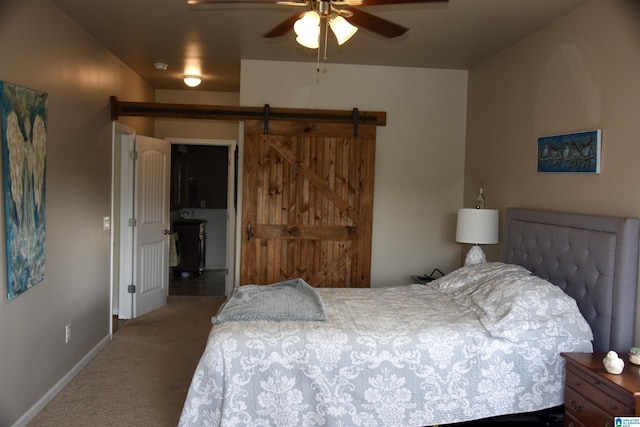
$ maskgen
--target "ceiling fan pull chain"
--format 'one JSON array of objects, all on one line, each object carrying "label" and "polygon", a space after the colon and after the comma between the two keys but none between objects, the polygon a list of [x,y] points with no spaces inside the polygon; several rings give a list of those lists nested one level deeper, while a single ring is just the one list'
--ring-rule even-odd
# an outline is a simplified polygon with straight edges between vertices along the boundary
[{"label": "ceiling fan pull chain", "polygon": [[320,55],[320,48],[318,48],[317,53],[317,75],[319,81],[320,67],[319,69]]},{"label": "ceiling fan pull chain", "polygon": [[324,51],[323,62],[325,63],[328,61],[327,52],[328,39],[329,25],[329,21],[327,17],[324,18],[325,22],[324,41]]}]

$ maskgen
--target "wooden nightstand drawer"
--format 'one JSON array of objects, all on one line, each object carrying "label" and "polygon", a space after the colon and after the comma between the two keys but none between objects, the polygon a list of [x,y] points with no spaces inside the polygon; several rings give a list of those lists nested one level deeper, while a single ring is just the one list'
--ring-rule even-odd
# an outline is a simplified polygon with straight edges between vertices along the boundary
[{"label": "wooden nightstand drawer", "polygon": [[565,413],[574,417],[585,425],[594,426],[609,426],[613,427],[613,421],[614,415],[606,412],[591,401],[571,388],[567,388],[565,392]]},{"label": "wooden nightstand drawer", "polygon": [[564,426],[567,427],[587,427],[587,426],[569,413],[565,411],[564,418]]},{"label": "wooden nightstand drawer", "polygon": [[[623,394],[608,385],[600,379],[580,370],[574,370],[570,365],[567,369],[566,378],[567,394],[573,390],[598,406],[607,413],[613,416],[634,415],[634,401],[633,397],[627,394]],[[569,404],[569,400],[565,399],[566,404]]]},{"label": "wooden nightstand drawer", "polygon": [[595,353],[561,353],[567,362],[566,369],[565,400],[565,427],[571,427],[614,426],[614,416],[640,416],[640,366],[630,364],[626,355],[621,355],[625,363],[624,371],[619,375],[614,375],[607,373],[602,361],[606,354],[602,352]]}]

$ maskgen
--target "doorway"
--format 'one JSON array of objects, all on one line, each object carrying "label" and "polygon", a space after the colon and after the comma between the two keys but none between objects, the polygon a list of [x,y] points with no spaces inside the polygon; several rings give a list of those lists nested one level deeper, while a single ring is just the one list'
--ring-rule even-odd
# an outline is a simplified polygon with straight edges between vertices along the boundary
[{"label": "doorway", "polygon": [[236,195],[236,159],[236,142],[227,140],[212,140],[169,138],[172,147],[170,211],[172,235],[172,242],[176,256],[170,266],[169,295],[185,295],[198,296],[227,295],[232,288],[234,279]]},{"label": "doorway", "polygon": [[[126,227],[126,223],[131,216],[128,210],[130,206],[122,203],[123,200],[132,200],[133,194],[133,188],[125,184],[132,181],[132,171],[129,165],[129,151],[133,145],[136,134],[135,130],[113,121],[112,148],[112,206],[110,223],[112,244],[111,259],[111,311],[113,318],[126,319],[131,318],[133,311],[132,293],[128,293],[129,284],[133,282],[125,278],[132,274],[127,271],[131,266],[127,259],[131,259],[126,254],[133,250],[132,243],[122,238],[124,234],[120,231]],[[236,271],[235,265],[236,253],[235,228],[237,211],[235,198],[236,162],[237,142],[233,140],[215,140],[167,139],[166,141],[172,144],[219,146],[226,147],[228,160],[224,168],[227,172],[227,227],[225,243],[225,260],[222,272],[224,279],[224,294],[228,295],[233,288]],[[170,164],[165,170],[170,173]]]}]

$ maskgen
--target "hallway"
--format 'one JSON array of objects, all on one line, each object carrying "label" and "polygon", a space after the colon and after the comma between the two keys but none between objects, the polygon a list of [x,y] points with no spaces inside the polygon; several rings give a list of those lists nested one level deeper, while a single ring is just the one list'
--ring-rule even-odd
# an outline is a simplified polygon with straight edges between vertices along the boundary
[{"label": "hallway", "polygon": [[200,276],[184,278],[184,277],[171,275],[169,285],[169,295],[205,296],[225,296],[225,270],[205,270]]}]

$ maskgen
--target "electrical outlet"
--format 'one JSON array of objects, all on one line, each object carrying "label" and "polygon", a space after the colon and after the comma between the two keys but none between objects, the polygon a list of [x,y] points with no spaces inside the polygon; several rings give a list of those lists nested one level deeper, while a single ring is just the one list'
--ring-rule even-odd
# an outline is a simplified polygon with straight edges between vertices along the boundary
[{"label": "electrical outlet", "polygon": [[65,328],[65,343],[69,343],[69,342],[71,338],[71,325],[69,324],[67,324]]},{"label": "electrical outlet", "polygon": [[111,226],[111,221],[109,216],[104,216],[103,219],[103,230],[109,230]]}]

